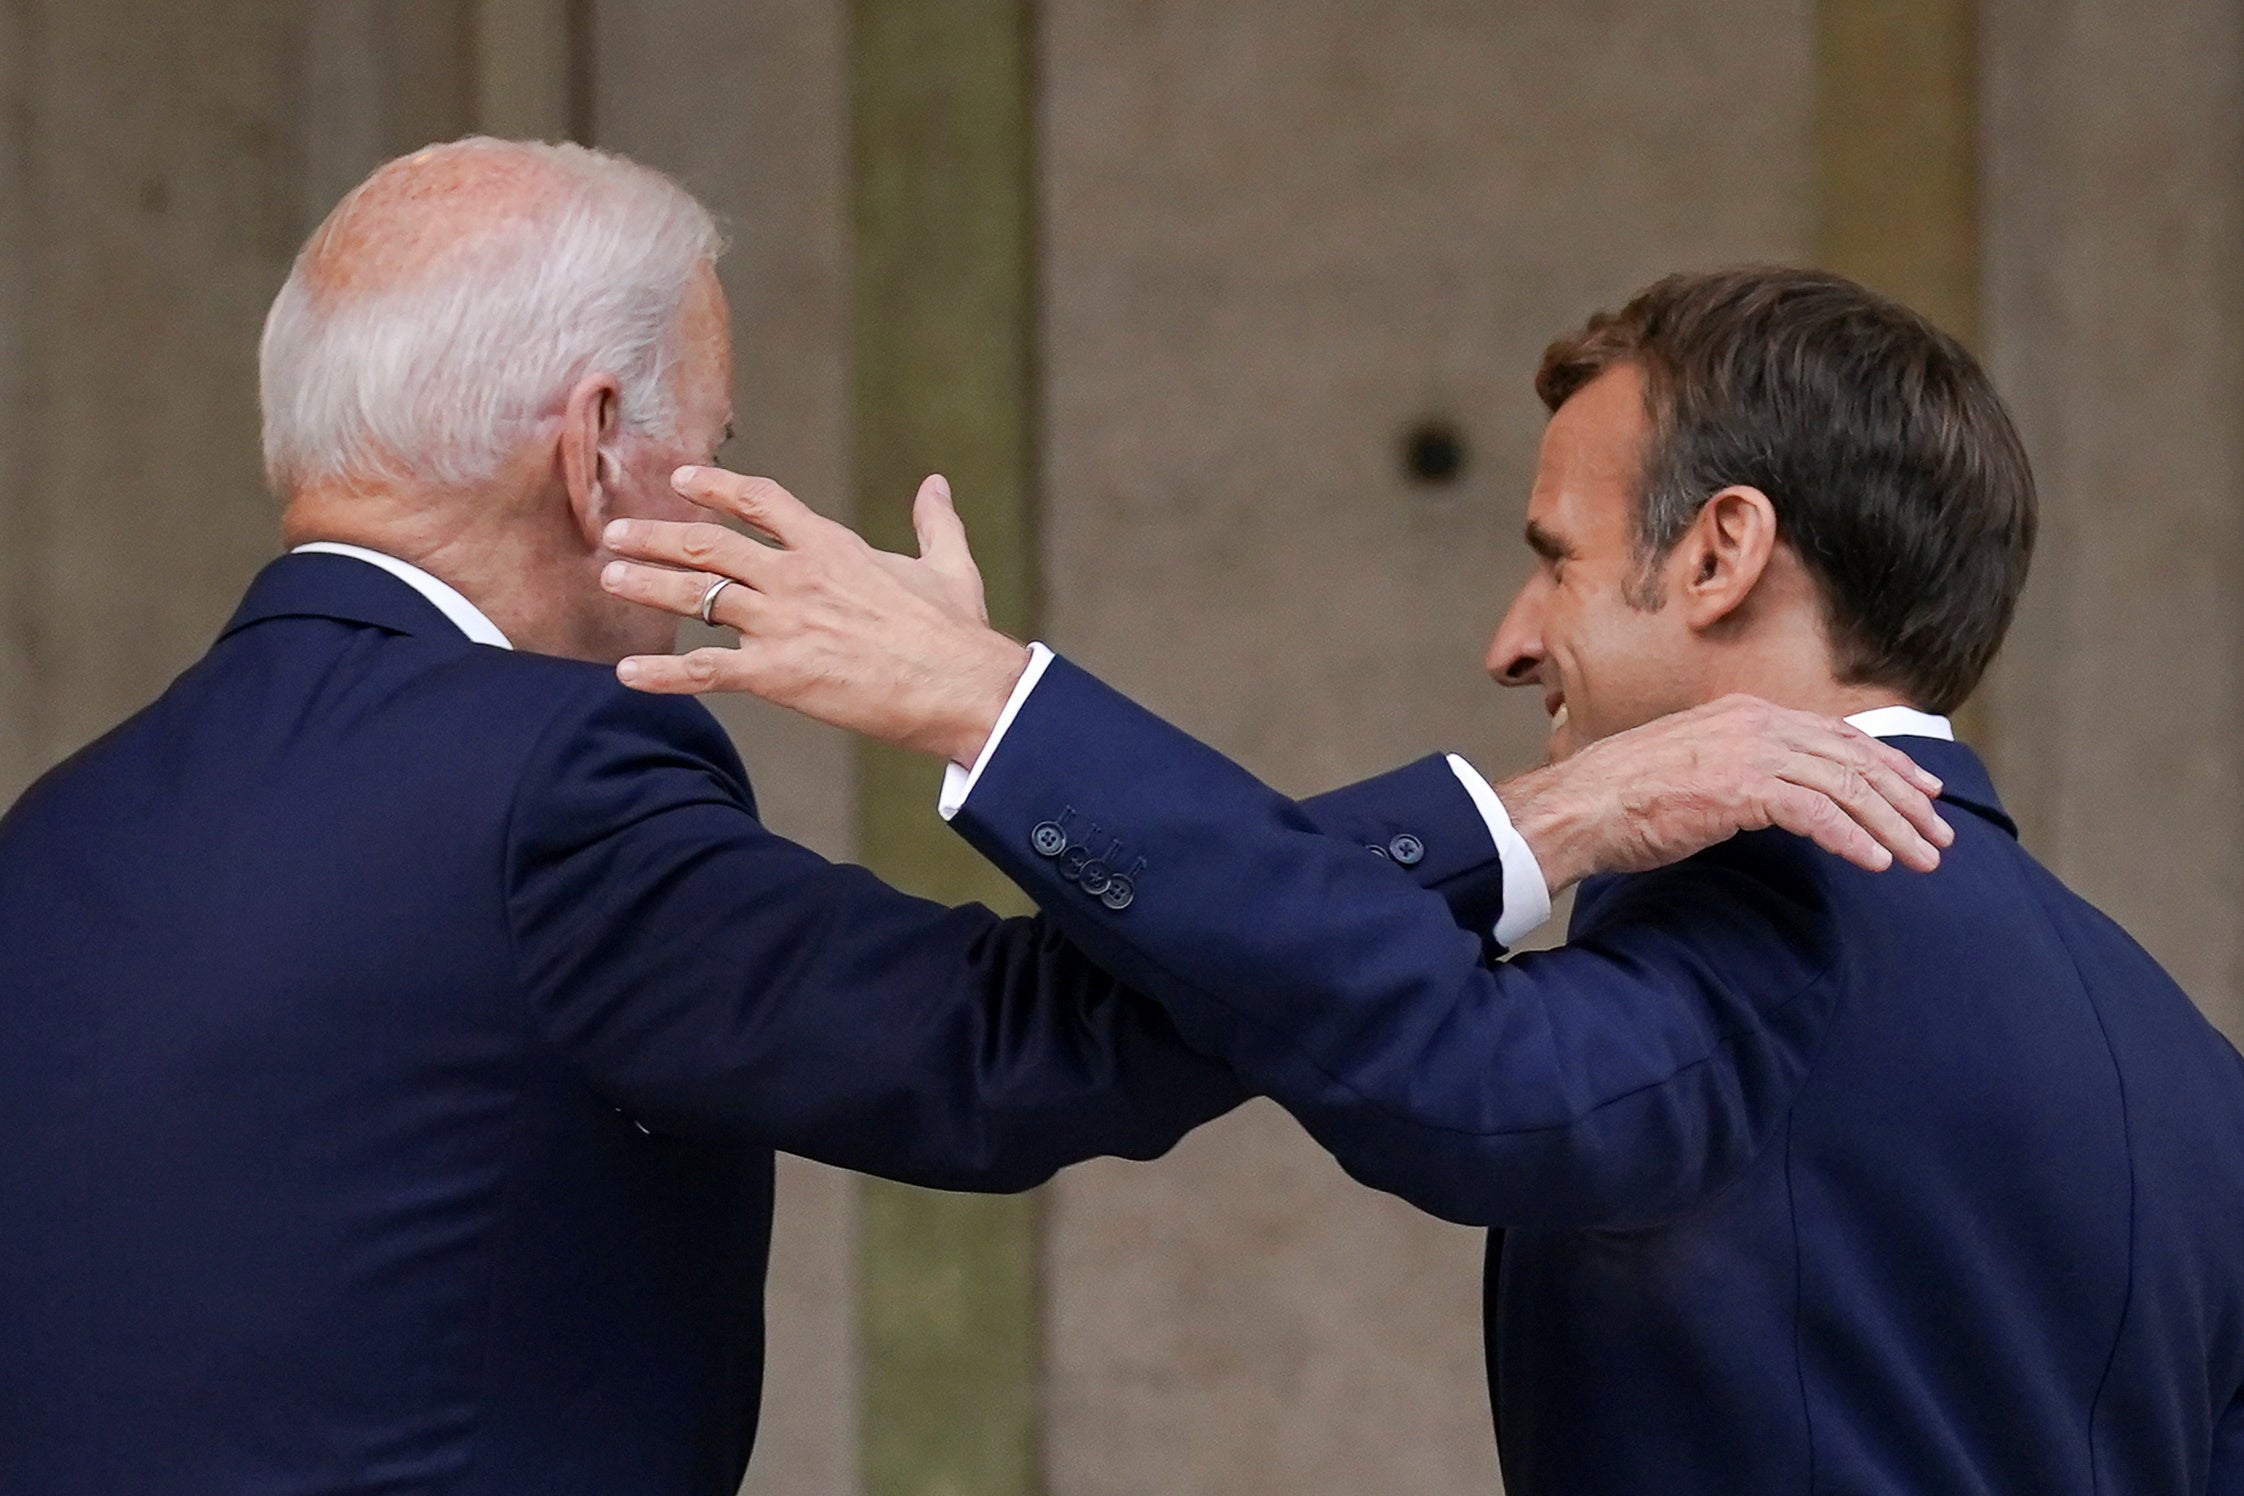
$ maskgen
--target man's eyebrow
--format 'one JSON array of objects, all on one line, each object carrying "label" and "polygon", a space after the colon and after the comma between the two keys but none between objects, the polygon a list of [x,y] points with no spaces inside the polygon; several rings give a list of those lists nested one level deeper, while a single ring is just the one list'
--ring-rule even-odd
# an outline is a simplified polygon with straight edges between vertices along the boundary
[{"label": "man's eyebrow", "polygon": [[1569,548],[1557,537],[1531,519],[1526,525],[1524,533],[1526,544],[1537,554],[1547,560],[1554,562],[1567,559],[1570,554]]}]

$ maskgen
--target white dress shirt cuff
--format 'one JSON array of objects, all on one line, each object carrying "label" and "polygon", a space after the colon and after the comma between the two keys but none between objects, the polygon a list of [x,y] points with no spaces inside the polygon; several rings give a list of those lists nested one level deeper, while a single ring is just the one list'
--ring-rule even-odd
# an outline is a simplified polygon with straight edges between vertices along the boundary
[{"label": "white dress shirt cuff", "polygon": [[944,821],[949,822],[964,804],[1020,711],[1052,660],[1053,652],[1043,644],[1033,642],[1029,645],[1030,659],[991,733],[970,770],[953,763],[947,765],[938,803],[938,811]]},{"label": "white dress shirt cuff", "polygon": [[1493,789],[1471,765],[1453,753],[1446,760],[1483,817],[1501,858],[1504,906],[1493,933],[1497,943],[1509,949],[1540,927],[1552,916],[1552,900],[1545,875],[1524,838],[1517,831]]}]

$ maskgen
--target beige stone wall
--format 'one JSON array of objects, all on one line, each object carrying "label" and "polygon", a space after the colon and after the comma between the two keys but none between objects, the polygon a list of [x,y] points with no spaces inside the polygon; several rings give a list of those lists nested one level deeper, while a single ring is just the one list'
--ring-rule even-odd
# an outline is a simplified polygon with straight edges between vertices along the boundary
[{"label": "beige stone wall", "polygon": [[308,0],[293,15],[293,130],[299,174],[297,218],[305,234],[377,164],[430,142],[454,138],[476,128],[475,9],[471,0]]},{"label": "beige stone wall", "polygon": [[0,3],[0,122],[0,153],[0,804],[8,803],[32,775],[36,761],[36,727],[32,711],[30,573],[35,551],[14,520],[25,492],[24,473],[35,436],[28,340],[31,226],[28,196],[29,143],[21,127],[28,83],[25,66],[29,32],[21,7]]},{"label": "beige stone wall", "polygon": [[466,126],[467,61],[457,43],[464,0],[227,0],[189,7],[151,7],[126,0],[7,0],[0,12],[0,525],[0,798],[139,706],[205,649],[254,571],[278,549],[276,511],[260,475],[255,380],[256,335],[302,235],[336,194],[386,154]]},{"label": "beige stone wall", "polygon": [[289,49],[279,0],[151,9],[121,0],[19,1],[4,8],[11,107],[0,141],[15,246],[0,284],[0,357],[10,353],[15,404],[3,487],[12,621],[8,636],[14,691],[0,709],[10,721],[9,788],[143,703],[205,646],[276,539],[256,455],[254,345],[265,302],[283,274],[296,237],[295,165],[288,109]]},{"label": "beige stone wall", "polygon": [[[1544,342],[1587,310],[1674,266],[1806,253],[1810,217],[1812,16],[1795,0],[1648,0],[1586,12],[1561,0],[1385,6],[1305,1],[1273,11],[1214,0],[1055,0],[1044,9],[1047,617],[1053,642],[1289,790],[1312,791],[1438,747],[1459,747],[1493,768],[1529,762],[1544,732],[1538,707],[1501,696],[1479,673],[1487,638],[1524,565],[1519,530],[1541,412],[1526,382]],[[1480,1346],[1480,1233],[1447,1226],[1353,1184],[1283,1116],[1262,1104],[1204,1132],[1157,1166],[1088,1167],[1054,1186],[1049,1254],[1052,1489],[1063,1496],[1490,1491],[1496,1485]],[[1470,440],[1470,466],[1453,490],[1415,490],[1400,477],[1399,433],[1421,415],[1454,419]]]},{"label": "beige stone wall", "polygon": [[1988,0],[1983,32],[1987,157],[1987,341],[1995,375],[2015,406],[2041,480],[2044,526],[2033,577],[1993,690],[1998,781],[2019,815],[2027,844],[2143,940],[2232,1035],[2244,1035],[2244,672],[2244,142],[2244,15],[2231,0]]}]

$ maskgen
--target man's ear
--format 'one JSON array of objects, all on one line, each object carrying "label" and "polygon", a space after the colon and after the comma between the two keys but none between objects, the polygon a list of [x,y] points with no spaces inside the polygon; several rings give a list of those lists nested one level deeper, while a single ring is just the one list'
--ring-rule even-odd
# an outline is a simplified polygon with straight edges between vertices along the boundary
[{"label": "man's ear", "polygon": [[1777,520],[1773,504],[1761,489],[1735,485],[1718,492],[1707,501],[1669,558],[1670,577],[1686,623],[1698,630],[1710,629],[1735,613],[1745,603],[1766,572],[1778,540]]},{"label": "man's ear", "polygon": [[598,373],[586,376],[571,388],[564,403],[559,453],[561,472],[573,519],[589,551],[599,550],[604,529],[613,517],[622,470],[615,448],[620,428],[620,387],[613,375]]}]

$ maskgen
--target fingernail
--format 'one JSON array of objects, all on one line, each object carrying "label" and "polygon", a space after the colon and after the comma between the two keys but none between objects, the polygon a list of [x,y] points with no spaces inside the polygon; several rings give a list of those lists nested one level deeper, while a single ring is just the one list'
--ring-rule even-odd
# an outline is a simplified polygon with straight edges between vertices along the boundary
[{"label": "fingernail", "polygon": [[627,573],[627,566],[621,562],[612,562],[604,566],[601,576],[603,586],[613,590],[620,588]]},{"label": "fingernail", "polygon": [[603,533],[604,540],[611,548],[621,546],[630,536],[630,522],[625,520],[614,520],[606,527]]},{"label": "fingernail", "polygon": [[1944,787],[1944,782],[1937,776],[1927,771],[1919,770],[1920,778],[1929,791],[1936,794]]},{"label": "fingernail", "polygon": [[947,501],[952,497],[951,487],[946,477],[940,474],[935,474],[931,477],[941,497]]},{"label": "fingernail", "polygon": [[676,468],[670,478],[673,488],[683,493],[700,478],[702,469],[694,465],[686,465]]},{"label": "fingernail", "polygon": [[1953,844],[1956,834],[1954,827],[1943,819],[1936,818],[1940,845],[1945,846]]},{"label": "fingernail", "polygon": [[636,659],[627,658],[619,663],[616,668],[617,676],[622,683],[628,685],[635,684],[640,675],[640,667]]}]

